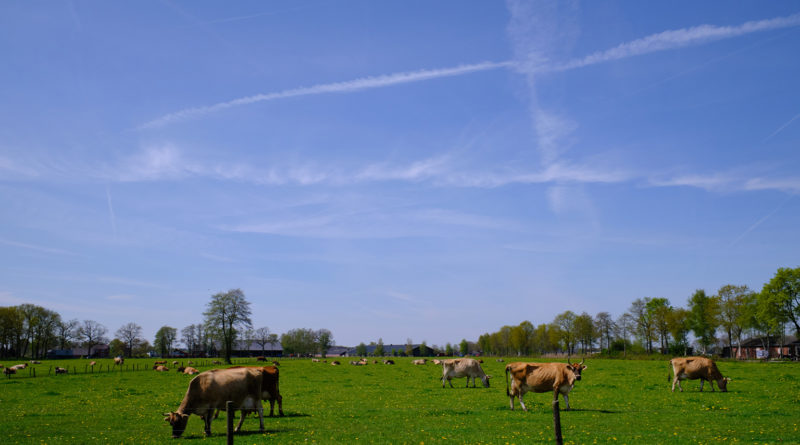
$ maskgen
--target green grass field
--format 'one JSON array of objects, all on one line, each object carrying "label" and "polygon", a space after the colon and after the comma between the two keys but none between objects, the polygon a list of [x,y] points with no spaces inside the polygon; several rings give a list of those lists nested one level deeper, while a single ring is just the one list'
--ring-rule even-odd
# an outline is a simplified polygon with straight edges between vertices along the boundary
[{"label": "green grass field", "polygon": [[[376,364],[360,367],[344,364],[338,367],[306,360],[281,360],[281,389],[286,417],[265,418],[266,434],[258,433],[258,420],[250,415],[235,443],[407,443],[411,444],[454,443],[516,444],[553,441],[551,394],[526,394],[525,401],[531,411],[511,410],[505,393],[504,364],[486,358],[485,371],[494,376],[491,388],[464,388],[464,379],[454,381],[455,389],[441,387],[441,366],[412,366],[409,359],[399,358],[394,366]],[[732,378],[728,393],[699,391],[699,381],[684,382],[684,393],[670,393],[668,361],[591,360],[570,396],[572,411],[561,413],[564,443],[800,443],[800,365],[793,363],[719,363],[722,374]],[[212,424],[213,437],[205,439],[200,418],[193,415],[182,439],[170,439],[171,430],[160,413],[177,409],[191,378],[174,372],[137,371],[83,374],[84,360],[53,362],[36,365],[37,378],[28,377],[28,372],[0,380],[0,443],[148,443],[181,442],[225,443],[225,414]],[[79,374],[47,376],[48,367],[56,365],[75,367]],[[152,366],[152,360],[127,360],[126,365]],[[108,366],[109,359],[97,362]]]}]

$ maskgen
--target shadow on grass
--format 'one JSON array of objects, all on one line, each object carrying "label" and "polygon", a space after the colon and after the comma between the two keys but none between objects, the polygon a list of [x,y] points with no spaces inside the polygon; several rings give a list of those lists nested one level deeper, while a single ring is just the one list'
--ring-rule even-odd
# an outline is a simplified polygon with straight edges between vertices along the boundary
[{"label": "shadow on grass", "polygon": [[561,411],[562,413],[567,412],[567,413],[571,411],[578,412],[597,412],[605,414],[617,414],[623,412],[621,411],[608,410],[600,409],[589,409],[573,408],[568,411],[562,409]]},{"label": "shadow on grass", "polygon": [[[234,433],[234,437],[247,436],[255,436],[259,435],[270,434],[285,433],[291,430],[287,428],[280,428],[272,429],[266,428],[263,432],[256,430],[250,430],[242,431]],[[227,437],[227,432],[218,433],[212,432],[211,436],[206,436],[203,434],[195,434],[183,436],[181,439],[184,440],[201,440],[205,439],[209,437]]]}]

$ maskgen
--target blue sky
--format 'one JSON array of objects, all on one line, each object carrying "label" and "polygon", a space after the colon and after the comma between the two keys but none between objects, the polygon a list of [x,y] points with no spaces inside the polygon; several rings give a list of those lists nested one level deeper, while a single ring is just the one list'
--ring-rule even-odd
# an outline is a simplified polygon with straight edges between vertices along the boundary
[{"label": "blue sky", "polygon": [[112,332],[131,320],[143,326],[149,340],[163,324],[179,328],[199,322],[211,294],[240,287],[252,304],[254,325],[280,333],[299,327],[331,329],[337,343],[426,341],[431,344],[472,340],[505,324],[550,322],[559,311],[623,313],[636,297],[664,297],[680,307],[698,287],[712,293],[725,284],[745,284],[757,290],[781,267],[798,267],[800,200],[800,6],[795,2],[277,2],[4,2],[0,6],[0,306],[30,302],[56,310],[65,317],[100,321]]}]

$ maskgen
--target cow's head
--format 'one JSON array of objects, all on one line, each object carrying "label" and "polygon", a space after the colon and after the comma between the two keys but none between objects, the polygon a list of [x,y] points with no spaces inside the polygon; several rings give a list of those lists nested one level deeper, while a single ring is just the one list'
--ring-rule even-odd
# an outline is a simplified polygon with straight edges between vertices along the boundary
[{"label": "cow's head", "polygon": [[570,369],[574,375],[576,381],[581,379],[581,371],[587,368],[587,366],[583,364],[585,360],[584,358],[580,363],[569,363],[569,359],[568,357],[567,366]]},{"label": "cow's head", "polygon": [[165,421],[169,422],[172,427],[172,438],[179,438],[183,433],[186,428],[189,416],[188,414],[183,414],[176,412],[171,412],[169,413],[164,413],[165,417]]},{"label": "cow's head", "polygon": [[726,377],[722,378],[717,381],[719,387],[722,392],[727,392],[727,383],[732,380],[731,379]]},{"label": "cow's head", "polygon": [[483,385],[485,388],[489,388],[490,386],[489,378],[490,379],[493,377],[490,375],[484,375],[481,380],[482,380]]}]

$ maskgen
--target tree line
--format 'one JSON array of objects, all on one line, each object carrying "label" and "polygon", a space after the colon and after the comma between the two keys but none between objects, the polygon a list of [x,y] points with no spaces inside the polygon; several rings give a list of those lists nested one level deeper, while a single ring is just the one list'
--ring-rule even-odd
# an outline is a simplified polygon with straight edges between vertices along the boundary
[{"label": "tree line", "polygon": [[268,345],[280,342],[285,353],[299,354],[324,353],[335,344],[330,330],[293,329],[279,336],[265,327],[253,328],[250,305],[240,288],[211,295],[201,322],[189,325],[179,330],[165,324],[156,333],[152,344],[144,337],[142,327],[134,322],[125,323],[114,334],[113,338],[109,340],[107,327],[94,320],[65,320],[56,312],[34,304],[0,307],[0,358],[15,357],[45,358],[49,350],[56,349],[64,350],[80,346],[87,349],[87,355],[92,355],[96,346],[108,343],[110,356],[143,357],[154,351],[163,357],[168,357],[181,343],[190,356],[223,356],[228,363],[236,346],[244,345],[247,350],[253,345],[260,345],[263,352]]},{"label": "tree line", "polygon": [[725,284],[713,295],[709,295],[702,289],[698,289],[688,298],[686,307],[674,306],[667,298],[657,297],[636,298],[627,311],[615,318],[608,312],[599,312],[594,317],[585,312],[577,314],[569,310],[556,315],[552,322],[535,325],[526,320],[516,326],[503,326],[497,332],[480,335],[476,348],[486,354],[501,355],[531,355],[551,353],[583,353],[596,348],[611,354],[628,352],[685,355],[690,347],[689,334],[693,334],[695,344],[703,354],[720,341],[733,351],[733,343],[740,345],[745,336],[759,337],[764,348],[768,351],[773,340],[784,332],[785,327],[791,327],[800,337],[800,268],[779,268],[774,277],[757,292],[744,285]]}]

